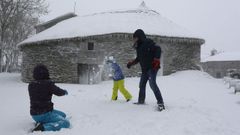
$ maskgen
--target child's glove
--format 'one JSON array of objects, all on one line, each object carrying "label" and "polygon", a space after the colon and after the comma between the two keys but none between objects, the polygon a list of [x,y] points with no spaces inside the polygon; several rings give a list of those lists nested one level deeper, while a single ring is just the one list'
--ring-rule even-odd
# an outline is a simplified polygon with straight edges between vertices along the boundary
[{"label": "child's glove", "polygon": [[65,95],[68,95],[68,91],[67,90],[63,90],[65,91]]}]

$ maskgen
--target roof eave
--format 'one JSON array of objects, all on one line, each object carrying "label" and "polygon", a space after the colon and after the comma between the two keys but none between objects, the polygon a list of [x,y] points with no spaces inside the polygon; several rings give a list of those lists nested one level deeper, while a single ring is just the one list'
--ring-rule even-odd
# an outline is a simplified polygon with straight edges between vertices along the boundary
[{"label": "roof eave", "polygon": [[[35,45],[48,43],[50,42],[54,42],[71,41],[90,39],[103,36],[110,35],[114,36],[115,35],[129,35],[126,37],[132,38],[132,33],[110,33],[106,34],[92,35],[85,36],[82,36],[66,38],[50,39],[38,41],[33,42],[19,43],[18,46],[20,48],[26,45],[31,45],[35,44]],[[184,37],[168,36],[152,35],[146,35],[151,38],[155,37],[159,37],[163,39],[161,40],[164,42],[180,42],[195,43],[201,45],[205,43],[205,40],[200,38],[188,37]],[[122,36],[125,37],[127,36]]]}]

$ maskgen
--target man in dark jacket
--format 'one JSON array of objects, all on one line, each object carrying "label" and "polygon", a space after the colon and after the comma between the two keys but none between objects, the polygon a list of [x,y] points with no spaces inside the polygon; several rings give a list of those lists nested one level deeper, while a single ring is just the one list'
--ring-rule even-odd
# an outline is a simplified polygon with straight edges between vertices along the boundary
[{"label": "man in dark jacket", "polygon": [[49,77],[49,73],[47,67],[44,65],[38,65],[34,68],[33,75],[34,81],[33,81],[29,83],[28,90],[30,98],[30,113],[32,117],[37,123],[36,127],[32,130],[35,131],[57,131],[61,129],[62,128],[69,128],[70,124],[68,120],[66,118],[66,114],[63,112],[56,110],[53,108],[52,97],[53,94],[58,96],[62,96],[67,95],[67,91],[62,89],[58,87],[51,81]]},{"label": "man in dark jacket", "polygon": [[127,67],[129,68],[134,65],[138,63],[140,63],[142,73],[140,81],[140,88],[138,102],[135,104],[144,104],[145,102],[145,98],[146,84],[148,80],[151,88],[153,91],[157,100],[157,103],[160,110],[161,110],[165,109],[163,99],[160,91],[157,85],[156,80],[157,73],[160,67],[160,62],[161,50],[160,46],[158,46],[150,39],[146,38],[146,36],[143,30],[139,29],[135,31],[133,35],[134,44],[134,48],[135,48],[137,53],[137,57],[133,60],[129,62],[128,61]]}]

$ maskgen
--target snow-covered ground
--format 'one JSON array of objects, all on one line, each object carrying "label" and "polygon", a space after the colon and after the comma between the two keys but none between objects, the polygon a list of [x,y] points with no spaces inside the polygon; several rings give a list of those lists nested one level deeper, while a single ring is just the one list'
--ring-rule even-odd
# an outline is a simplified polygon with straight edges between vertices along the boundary
[{"label": "snow-covered ground", "polygon": [[138,98],[138,88],[139,78],[129,78],[125,79],[126,88],[134,95],[133,100],[129,102],[125,102],[124,98],[119,94],[119,101],[110,101],[112,89],[112,81],[108,81],[95,85],[58,84],[57,85],[69,91],[69,95],[64,97],[53,97],[55,108],[63,111],[68,114],[71,124],[71,129],[64,129],[58,132],[43,132],[27,133],[34,123],[29,114],[29,99],[27,89],[27,84],[20,81],[20,74],[0,74],[0,127],[0,135],[24,135],[29,134],[40,135],[161,135],[240,135],[240,96],[233,94],[233,89],[227,89],[222,80],[214,79],[205,73],[197,71],[184,71],[173,74],[169,76],[159,77],[157,81],[160,87],[166,106],[166,110],[162,112],[155,111],[154,107],[156,103],[153,93],[147,85],[147,95],[146,99],[147,105],[136,105],[132,104]]}]

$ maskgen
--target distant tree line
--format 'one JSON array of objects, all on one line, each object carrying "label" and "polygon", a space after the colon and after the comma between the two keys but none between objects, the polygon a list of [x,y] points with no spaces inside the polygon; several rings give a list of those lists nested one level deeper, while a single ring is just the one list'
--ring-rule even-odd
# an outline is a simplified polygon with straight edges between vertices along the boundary
[{"label": "distant tree line", "polygon": [[30,35],[34,34],[34,27],[38,22],[39,24],[39,18],[40,16],[48,13],[48,5],[46,4],[46,0],[1,0],[0,3],[0,72],[12,72],[18,69],[20,64],[19,61],[20,52],[17,46],[18,43],[25,39]]}]

